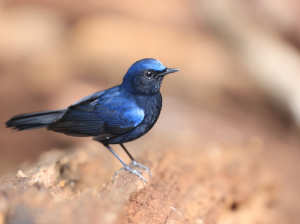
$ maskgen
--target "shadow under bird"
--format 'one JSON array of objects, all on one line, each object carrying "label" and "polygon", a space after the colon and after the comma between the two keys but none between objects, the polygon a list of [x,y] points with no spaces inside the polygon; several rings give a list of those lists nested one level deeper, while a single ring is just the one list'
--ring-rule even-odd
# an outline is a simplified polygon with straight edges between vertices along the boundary
[{"label": "shadow under bird", "polygon": [[[159,117],[162,106],[162,98],[160,92],[160,88],[164,77],[168,74],[179,71],[178,69],[166,68],[160,61],[151,58],[140,60],[134,63],[128,70],[123,79],[122,84],[102,91],[97,92],[82,99],[73,104],[66,109],[58,110],[45,111],[14,116],[10,120],[6,122],[6,126],[20,131],[46,127],[49,130],[66,134],[70,136],[85,137],[93,136],[93,140],[100,142],[122,163],[123,169],[128,171],[146,182],[140,171],[132,169],[133,166],[145,169],[151,175],[149,168],[136,162],[123,144],[127,142],[132,141],[146,134],[153,126]],[[128,165],[117,155],[109,145],[112,144],[120,144],[133,162]]]}]

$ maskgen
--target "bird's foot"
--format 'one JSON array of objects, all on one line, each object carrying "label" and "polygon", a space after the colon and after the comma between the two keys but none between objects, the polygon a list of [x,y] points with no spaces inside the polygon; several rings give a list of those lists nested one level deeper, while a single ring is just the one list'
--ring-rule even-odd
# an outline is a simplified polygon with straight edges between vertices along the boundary
[{"label": "bird's foot", "polygon": [[146,170],[151,178],[152,178],[152,175],[149,168],[148,167],[136,162],[134,159],[131,164],[130,163],[129,167],[134,167],[132,166],[137,167],[138,167]]},{"label": "bird's foot", "polygon": [[125,170],[126,170],[131,173],[139,177],[139,179],[142,179],[147,185],[147,182],[145,178],[141,175],[142,172],[138,170],[131,169],[130,167],[126,165],[127,166],[124,166],[114,174],[113,179],[115,179],[115,178],[118,174],[120,171]]}]

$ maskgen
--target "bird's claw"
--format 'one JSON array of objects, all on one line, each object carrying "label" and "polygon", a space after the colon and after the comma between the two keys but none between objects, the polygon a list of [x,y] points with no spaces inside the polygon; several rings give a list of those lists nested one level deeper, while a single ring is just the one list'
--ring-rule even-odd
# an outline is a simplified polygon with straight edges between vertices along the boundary
[{"label": "bird's claw", "polygon": [[139,179],[143,180],[147,185],[147,182],[145,178],[140,174],[143,173],[139,170],[136,170],[132,169],[128,166],[127,165],[123,167],[114,174],[113,179],[115,179],[115,178],[118,174],[120,171],[125,170],[126,170],[131,173],[139,177]]},{"label": "bird's claw", "polygon": [[132,166],[137,167],[147,170],[145,171],[148,172],[149,175],[152,179],[152,175],[149,168],[146,166],[136,162],[134,159],[131,164],[130,163],[129,167],[134,167]]}]

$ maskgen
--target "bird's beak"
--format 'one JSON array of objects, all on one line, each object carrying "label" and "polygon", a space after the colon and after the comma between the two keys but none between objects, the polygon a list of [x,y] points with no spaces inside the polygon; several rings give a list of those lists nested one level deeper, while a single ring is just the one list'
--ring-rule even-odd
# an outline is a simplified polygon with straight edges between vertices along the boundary
[{"label": "bird's beak", "polygon": [[170,68],[166,68],[168,69],[162,74],[164,75],[171,74],[169,73],[174,73],[180,71],[179,69]]}]

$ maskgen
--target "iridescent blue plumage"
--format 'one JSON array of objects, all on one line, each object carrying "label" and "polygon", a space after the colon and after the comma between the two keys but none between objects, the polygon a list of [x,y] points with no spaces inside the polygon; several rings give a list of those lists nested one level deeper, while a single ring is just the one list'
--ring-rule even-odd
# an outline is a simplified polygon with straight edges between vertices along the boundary
[{"label": "iridescent blue plumage", "polygon": [[160,61],[153,59],[149,58],[147,59],[143,59],[134,63],[128,70],[128,71],[125,76],[127,75],[131,75],[138,71],[141,71],[147,69],[151,69],[157,71],[162,71],[166,69],[166,68]]},{"label": "iridescent blue plumage", "polygon": [[98,141],[101,140],[106,140],[112,137],[127,131],[135,127],[143,121],[144,117],[144,111],[133,101],[126,97],[120,90],[120,85],[103,91],[89,96],[84,101],[80,101],[70,106],[64,115],[61,119],[49,125],[47,129],[73,136],[96,136]]},{"label": "iridescent blue plumage", "polygon": [[162,105],[162,99],[159,91],[163,79],[165,75],[178,71],[177,69],[167,69],[160,61],[153,59],[144,59],[134,63],[128,70],[124,77],[122,84],[93,94],[78,101],[66,109],[53,111],[46,111],[35,113],[18,115],[12,118],[6,123],[7,127],[11,127],[18,130],[26,130],[44,127],[50,130],[72,136],[80,136],[82,137],[93,136],[93,140],[100,142],[116,156],[123,165],[123,169],[127,170],[145,180],[140,173],[126,165],[122,160],[111,148],[108,144],[120,144],[128,155],[132,160],[132,165],[140,167],[145,169],[149,172],[148,168],[136,162],[124,146],[123,143],[134,140],[144,135],[151,129],[158,119]]}]

